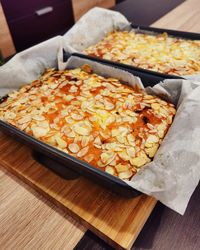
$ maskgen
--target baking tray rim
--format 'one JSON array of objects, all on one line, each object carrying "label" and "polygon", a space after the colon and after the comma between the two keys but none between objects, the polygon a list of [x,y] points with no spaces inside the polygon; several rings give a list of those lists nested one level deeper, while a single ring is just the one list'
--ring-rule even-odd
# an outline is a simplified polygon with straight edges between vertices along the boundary
[{"label": "baking tray rim", "polygon": [[[117,66],[126,68],[153,75],[165,78],[166,79],[185,79],[184,76],[180,76],[171,74],[166,74],[156,71],[146,69],[139,67],[133,66],[128,64],[124,64],[119,62],[116,62],[111,60],[105,59],[98,57],[88,55],[80,51],[76,52],[73,52],[72,55],[83,56],[88,59],[98,59],[102,62],[109,63],[109,62]],[[131,28],[132,28],[137,31],[148,31],[148,32],[161,34],[161,33],[165,32],[171,36],[172,36],[176,38],[180,38],[190,40],[200,40],[200,33],[198,33],[182,31],[168,29],[158,28],[147,26],[136,24],[131,23]],[[191,76],[196,75],[194,74],[192,75],[188,75]]]}]

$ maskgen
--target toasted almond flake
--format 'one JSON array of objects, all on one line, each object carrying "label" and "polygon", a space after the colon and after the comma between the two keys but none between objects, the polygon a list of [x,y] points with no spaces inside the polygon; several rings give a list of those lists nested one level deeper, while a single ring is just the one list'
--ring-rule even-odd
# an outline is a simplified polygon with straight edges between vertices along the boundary
[{"label": "toasted almond flake", "polygon": [[106,102],[105,104],[105,108],[106,110],[110,110],[114,109],[115,106],[113,106],[115,105],[109,102]]},{"label": "toasted almond flake", "polygon": [[71,116],[73,119],[79,121],[77,120],[82,120],[83,118],[84,117],[78,114],[74,114],[76,113],[72,114]]},{"label": "toasted almond flake", "polygon": [[32,125],[34,126],[31,127],[31,129],[33,133],[34,137],[38,138],[46,136],[49,130],[50,129],[46,128]]},{"label": "toasted almond flake", "polygon": [[82,136],[81,145],[82,147],[86,147],[88,144],[90,140],[90,137],[86,136]]},{"label": "toasted almond flake", "polygon": [[56,146],[56,141],[54,136],[49,137],[47,140],[46,138],[46,142],[52,146]]},{"label": "toasted almond flake", "polygon": [[101,140],[99,136],[97,136],[94,141],[94,144],[98,145],[102,145],[102,144]]},{"label": "toasted almond flake", "polygon": [[67,145],[66,141],[61,138],[62,137],[56,136],[55,135],[55,139],[58,145],[61,149],[63,149],[67,147]]},{"label": "toasted almond flake", "polygon": [[121,164],[117,164],[115,167],[115,169],[116,169],[118,173],[127,171],[129,169],[128,166],[128,165]]},{"label": "toasted almond flake", "polygon": [[131,170],[130,170],[123,172],[119,173],[118,177],[121,179],[127,179],[131,178],[133,174]]},{"label": "toasted almond flake", "polygon": [[154,126],[152,124],[148,123],[146,124],[149,129],[154,129]]},{"label": "toasted almond flake", "polygon": [[112,137],[115,137],[120,134],[119,130],[117,129],[112,129],[111,133]]},{"label": "toasted almond flake", "polygon": [[127,154],[128,154],[130,158],[134,158],[136,153],[135,148],[133,147],[128,147],[127,150]]},{"label": "toasted almond flake", "polygon": [[67,96],[64,95],[63,99],[66,101],[70,101],[75,98],[74,96],[70,95],[65,95]]},{"label": "toasted almond flake", "polygon": [[29,124],[30,123],[26,123],[22,124],[20,128],[22,129],[20,130],[25,130]]},{"label": "toasted almond flake", "polygon": [[145,150],[149,157],[152,157],[150,158],[154,157],[155,153],[156,153],[159,146],[159,144],[154,144],[153,147],[145,149]]},{"label": "toasted almond flake", "polygon": [[68,115],[69,114],[67,109],[63,109],[62,111],[61,109],[61,116],[64,117]]},{"label": "toasted almond flake", "polygon": [[4,116],[5,119],[15,119],[16,118],[16,114],[13,112],[9,112],[7,111]]},{"label": "toasted almond flake", "polygon": [[36,115],[32,116],[32,119],[38,121],[44,121],[45,119],[45,117],[41,115]]},{"label": "toasted almond flake", "polygon": [[172,123],[173,116],[168,116],[167,119],[167,123],[170,124]]},{"label": "toasted almond flake", "polygon": [[126,127],[119,126],[121,127],[119,127],[119,131],[121,135],[122,136],[126,136],[129,131],[130,130]]},{"label": "toasted almond flake", "polygon": [[73,129],[77,134],[87,136],[89,135],[91,130],[88,126],[86,127],[85,127],[82,125],[78,123],[74,125],[73,128]]},{"label": "toasted almond flake", "polygon": [[136,113],[130,110],[126,110],[126,114],[132,117],[135,117],[136,115]]},{"label": "toasted almond flake", "polygon": [[87,154],[87,153],[89,149],[88,145],[87,147],[83,148],[79,151],[77,155],[78,157],[82,157]]},{"label": "toasted almond flake", "polygon": [[172,114],[175,115],[176,113],[176,112],[175,108],[171,107],[169,109]]},{"label": "toasted almond flake", "polygon": [[31,121],[31,117],[30,116],[26,116],[18,120],[18,124],[23,124]]},{"label": "toasted almond flake", "polygon": [[106,166],[105,171],[110,174],[113,175],[115,174],[115,171],[113,167],[111,166]]},{"label": "toasted almond flake", "polygon": [[98,162],[97,160],[97,165],[98,167],[102,167],[102,168],[106,166],[107,165],[109,165],[104,163],[100,160]]},{"label": "toasted almond flake", "polygon": [[137,157],[136,157],[130,160],[130,161],[133,166],[140,167],[146,164],[147,161],[146,158],[139,156]]},{"label": "toasted almond flake", "polygon": [[94,155],[92,154],[88,154],[90,155],[86,155],[84,158],[84,160],[88,162],[89,163],[94,159]]},{"label": "toasted almond flake", "polygon": [[149,135],[146,141],[147,144],[156,143],[160,140],[159,139],[156,135]]},{"label": "toasted almond flake", "polygon": [[97,144],[94,144],[94,147],[100,149],[102,148],[102,146]]},{"label": "toasted almond flake", "polygon": [[71,117],[65,117],[65,121],[69,124],[73,124],[74,122],[73,118],[72,120]]},{"label": "toasted almond flake", "polygon": [[152,103],[151,106],[151,108],[155,110],[159,110],[160,109],[160,105],[157,103]]},{"label": "toasted almond flake", "polygon": [[116,157],[115,153],[111,152],[107,151],[109,152],[103,152],[100,157],[102,162],[103,162],[103,163],[108,165],[113,159],[114,161],[115,155]]},{"label": "toasted almond flake", "polygon": [[117,137],[116,135],[116,139],[119,140],[117,141],[123,144],[126,143],[126,138],[123,136],[119,135]]},{"label": "toasted almond flake", "polygon": [[52,85],[52,83],[48,86],[52,89],[56,89],[58,85],[58,83],[53,83]]},{"label": "toasted almond flake", "polygon": [[70,143],[68,147],[69,149],[72,153],[77,153],[78,152],[80,148],[79,148],[78,144],[74,143],[71,143],[71,145]]},{"label": "toasted almond flake", "polygon": [[130,158],[126,151],[121,151],[123,152],[118,152],[119,157],[123,160],[125,161],[129,161]]},{"label": "toasted almond flake", "polygon": [[105,140],[109,138],[109,135],[101,131],[100,130],[100,135],[104,138],[102,139],[106,139]]},{"label": "toasted almond flake", "polygon": [[104,121],[106,125],[109,125],[113,123],[114,121],[115,123],[115,116],[113,115],[111,115]]}]

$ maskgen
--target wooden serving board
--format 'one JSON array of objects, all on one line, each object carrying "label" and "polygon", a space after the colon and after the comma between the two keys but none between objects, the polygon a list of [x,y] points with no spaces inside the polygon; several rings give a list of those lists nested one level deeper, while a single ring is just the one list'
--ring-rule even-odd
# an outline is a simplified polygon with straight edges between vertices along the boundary
[{"label": "wooden serving board", "polygon": [[54,203],[62,208],[85,226],[114,247],[120,249],[130,249],[154,207],[156,203],[155,199],[142,194],[136,198],[124,198],[107,190],[91,181],[82,177],[74,180],[65,180],[55,174],[37,162],[33,159],[31,150],[27,147],[0,132],[0,161],[1,165],[48,198]]}]

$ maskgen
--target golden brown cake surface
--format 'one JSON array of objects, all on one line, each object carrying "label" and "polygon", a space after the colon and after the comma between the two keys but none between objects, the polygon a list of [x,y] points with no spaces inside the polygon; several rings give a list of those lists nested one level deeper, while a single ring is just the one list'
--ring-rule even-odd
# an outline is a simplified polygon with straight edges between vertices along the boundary
[{"label": "golden brown cake surface", "polygon": [[134,66],[167,74],[180,75],[180,76],[189,75],[200,73],[200,40],[189,40],[181,39],[169,36],[165,33],[157,35],[153,35],[137,33],[133,32],[121,31],[115,31],[110,33],[98,43],[89,47],[85,51],[86,54]]},{"label": "golden brown cake surface", "polygon": [[40,79],[33,82],[10,94],[6,101],[0,104],[0,119],[15,126],[19,129],[34,137],[90,164],[98,168],[122,179],[130,179],[142,166],[151,161],[163,139],[169,127],[176,112],[173,105],[164,101],[157,97],[146,94],[143,90],[134,89],[119,82],[119,80],[111,78],[105,78],[91,72],[89,67],[86,64],[83,69],[78,69],[58,71],[49,68]]}]

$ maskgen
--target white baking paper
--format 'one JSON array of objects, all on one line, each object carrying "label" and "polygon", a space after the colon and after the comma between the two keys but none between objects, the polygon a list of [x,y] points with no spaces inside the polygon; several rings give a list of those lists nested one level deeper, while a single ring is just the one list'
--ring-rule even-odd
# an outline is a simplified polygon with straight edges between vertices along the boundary
[{"label": "white baking paper", "polygon": [[[118,12],[104,9],[103,8],[95,7],[87,12],[63,37],[65,41],[63,46],[66,51],[71,53],[75,52],[84,53],[83,51],[90,46],[95,44],[105,37],[106,34],[114,30],[132,30],[131,25],[128,21],[123,15]],[[196,80],[200,80],[200,74],[193,74],[195,75],[181,76],[186,79]],[[145,31],[140,30],[141,33],[149,33],[153,34],[153,32]]]},{"label": "white baking paper", "polygon": [[[177,106],[178,110],[175,119],[153,161],[147,165],[127,183],[134,188],[154,197],[159,200],[164,204],[181,214],[183,214],[186,208],[190,198],[198,183],[200,178],[200,139],[200,128],[199,124],[200,118],[200,83],[187,80],[167,80],[151,88],[147,88],[147,91],[156,95],[165,94],[165,98],[173,102]],[[136,77],[132,76],[128,72],[103,65],[102,64],[84,59],[72,57],[65,65],[59,56],[62,49],[62,39],[56,37],[17,55],[9,62],[0,68],[0,96],[5,90],[15,89],[39,76],[47,67],[66,66],[70,68],[78,67],[86,63],[91,65],[96,72],[104,76],[116,77],[125,82],[127,81],[130,85],[138,84],[140,87],[142,82]]]},{"label": "white baking paper", "polygon": [[47,68],[57,67],[58,64],[57,59],[58,53],[62,46],[62,40],[63,40],[62,36],[58,36],[41,43],[15,55],[13,58],[4,65],[0,67],[0,97],[19,87],[32,81],[40,76],[45,70]]}]

